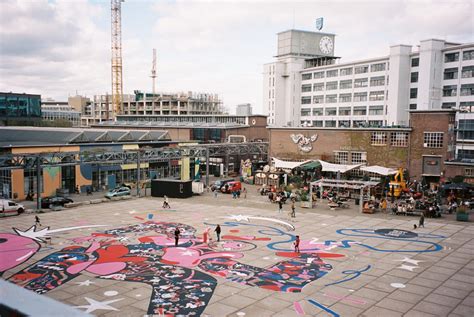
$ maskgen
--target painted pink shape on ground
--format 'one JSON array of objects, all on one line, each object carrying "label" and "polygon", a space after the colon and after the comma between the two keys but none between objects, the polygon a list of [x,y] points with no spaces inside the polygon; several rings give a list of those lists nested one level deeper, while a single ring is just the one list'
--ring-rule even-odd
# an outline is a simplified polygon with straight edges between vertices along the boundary
[{"label": "painted pink shape on ground", "polygon": [[95,261],[88,261],[86,262],[80,263],[73,265],[68,268],[67,267],[67,272],[71,274],[76,274],[84,270],[85,269]]},{"label": "painted pink shape on ground", "polygon": [[100,243],[94,241],[91,245],[86,251],[86,253],[91,253],[100,248],[101,247]]},{"label": "painted pink shape on ground", "polygon": [[90,265],[87,269],[88,272],[100,275],[106,275],[115,273],[125,268],[126,267],[126,263],[122,262],[109,262],[111,263],[106,263],[96,264]]},{"label": "painted pink shape on ground", "polygon": [[305,315],[305,313],[300,303],[298,302],[294,302],[294,308],[297,314],[300,315]]},{"label": "painted pink shape on ground", "polygon": [[34,242],[34,240],[14,234],[0,233],[0,237],[1,241],[3,241],[0,245],[0,272],[6,271],[26,261],[35,253],[39,250],[40,246]]},{"label": "painted pink shape on ground", "polygon": [[203,260],[209,258],[223,257],[228,258],[242,258],[243,254],[231,252],[213,252],[202,254],[197,249],[191,248],[176,247],[174,248],[165,248],[164,250],[165,252],[161,259],[161,262],[169,264],[174,264],[187,267],[192,267],[196,266]]},{"label": "painted pink shape on ground", "polygon": [[[174,238],[170,238],[166,236],[148,236],[146,237],[140,237],[138,240],[143,243],[150,242],[152,242],[158,245],[163,246],[174,246],[175,244]],[[194,239],[189,239],[181,238],[183,239],[179,239],[179,244],[181,244],[186,243],[190,241],[194,241]]]}]

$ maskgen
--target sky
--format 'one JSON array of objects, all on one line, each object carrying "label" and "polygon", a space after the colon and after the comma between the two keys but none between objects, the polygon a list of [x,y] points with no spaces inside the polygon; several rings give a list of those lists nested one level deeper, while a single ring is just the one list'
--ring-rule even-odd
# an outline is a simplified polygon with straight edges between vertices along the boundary
[{"label": "sky", "polygon": [[[126,0],[122,6],[123,85],[125,94],[135,90],[152,91],[151,69],[153,47],[158,51],[156,90],[162,92],[195,92],[218,93],[228,110],[234,114],[236,104],[251,103],[255,113],[265,113],[262,104],[262,65],[273,61],[276,54],[277,33],[291,28],[315,31],[315,18],[324,17],[323,32],[336,33],[335,55],[341,57],[341,62],[388,55],[390,45],[401,44],[418,45],[421,39],[438,38],[456,42],[474,42],[474,0],[422,0],[400,1],[395,0],[333,1],[261,1]],[[43,98],[52,98],[61,102],[76,93],[90,97],[111,92],[111,69],[110,0],[0,0],[0,91],[41,94]]]}]

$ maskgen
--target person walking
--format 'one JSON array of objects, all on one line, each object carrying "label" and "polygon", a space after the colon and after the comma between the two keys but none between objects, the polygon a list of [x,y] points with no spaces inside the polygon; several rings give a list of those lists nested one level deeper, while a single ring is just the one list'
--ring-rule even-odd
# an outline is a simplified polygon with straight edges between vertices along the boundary
[{"label": "person walking", "polygon": [[298,253],[300,252],[299,246],[300,242],[300,238],[298,234],[296,237],[296,239],[294,243],[294,248],[295,252],[299,252]]},{"label": "person walking", "polygon": [[215,227],[215,231],[217,236],[217,241],[220,242],[220,240],[221,228],[219,224],[218,224],[216,228]]},{"label": "person walking", "polygon": [[248,198],[247,197],[247,191],[245,187],[244,186],[243,191],[244,199]]},{"label": "person walking", "polygon": [[424,229],[424,212],[422,212],[419,220],[419,226],[418,226],[419,228],[423,227]]},{"label": "person walking", "polygon": [[37,225],[42,226],[40,222],[40,218],[37,216],[35,216],[35,225],[39,224]]},{"label": "person walking", "polygon": [[292,199],[291,206],[291,217],[294,218],[295,218],[295,201],[296,200]]},{"label": "person walking", "polygon": [[165,194],[164,196],[164,201],[162,207],[162,208],[166,208],[170,209],[169,200],[168,202],[168,198]]},{"label": "person walking", "polygon": [[282,213],[283,203],[280,199],[278,202],[279,208],[279,213]]},{"label": "person walking", "polygon": [[180,234],[180,230],[177,226],[174,232],[175,238],[175,246],[177,247],[179,242]]}]

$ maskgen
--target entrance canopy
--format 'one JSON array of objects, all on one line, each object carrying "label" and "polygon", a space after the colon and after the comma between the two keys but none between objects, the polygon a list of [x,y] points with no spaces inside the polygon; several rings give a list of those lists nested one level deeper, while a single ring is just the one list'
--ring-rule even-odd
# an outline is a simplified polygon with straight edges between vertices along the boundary
[{"label": "entrance canopy", "polygon": [[325,172],[336,172],[345,173],[351,170],[361,166],[362,164],[351,165],[339,164],[335,164],[319,160],[322,166],[322,171]]},{"label": "entrance canopy", "polygon": [[272,158],[274,165],[274,167],[278,169],[279,168],[287,170],[291,170],[295,168],[305,164],[309,162],[311,162],[311,160],[301,161],[286,161],[280,160],[276,158]]},{"label": "entrance canopy", "polygon": [[375,173],[377,174],[386,176],[396,174],[398,170],[394,169],[388,168],[381,166],[373,165],[375,166],[366,166],[360,167],[360,170],[367,172]]}]

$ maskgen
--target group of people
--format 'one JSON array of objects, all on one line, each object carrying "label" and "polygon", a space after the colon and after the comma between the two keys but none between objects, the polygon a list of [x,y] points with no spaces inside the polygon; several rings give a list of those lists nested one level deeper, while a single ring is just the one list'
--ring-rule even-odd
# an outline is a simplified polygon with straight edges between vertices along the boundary
[{"label": "group of people", "polygon": [[[181,231],[179,227],[176,227],[174,232],[175,242],[175,243],[176,248],[179,244],[179,241],[181,233]],[[218,223],[214,231],[216,233],[217,241],[220,242],[221,227]]]}]

